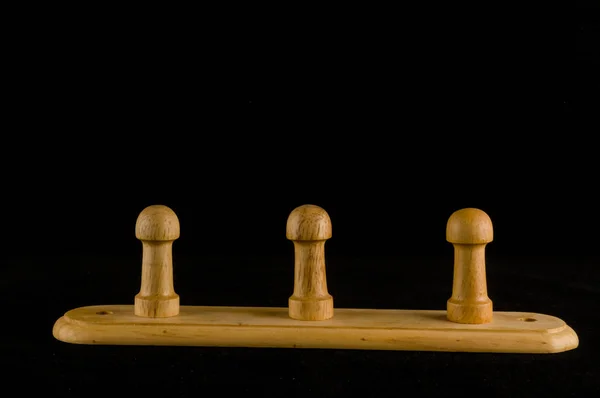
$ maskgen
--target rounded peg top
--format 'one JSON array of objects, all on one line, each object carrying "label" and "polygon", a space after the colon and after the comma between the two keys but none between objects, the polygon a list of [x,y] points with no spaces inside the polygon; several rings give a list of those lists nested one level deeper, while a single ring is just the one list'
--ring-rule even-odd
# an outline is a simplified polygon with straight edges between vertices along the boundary
[{"label": "rounded peg top", "polygon": [[162,205],[152,205],[145,208],[139,215],[136,222],[135,233],[136,237],[141,240],[156,241],[170,241],[179,238],[180,234],[180,226],[178,217],[173,210],[166,206]]},{"label": "rounded peg top", "polygon": [[332,235],[332,227],[330,218],[327,212],[322,208],[315,205],[307,204],[295,208],[290,214],[287,221],[286,230],[286,236],[289,240],[304,241],[312,241],[329,239]]},{"label": "rounded peg top", "polygon": [[490,217],[484,211],[474,208],[465,208],[456,211],[451,215],[447,223],[446,234],[446,238],[448,242],[460,244],[484,244],[493,241],[493,227]]}]

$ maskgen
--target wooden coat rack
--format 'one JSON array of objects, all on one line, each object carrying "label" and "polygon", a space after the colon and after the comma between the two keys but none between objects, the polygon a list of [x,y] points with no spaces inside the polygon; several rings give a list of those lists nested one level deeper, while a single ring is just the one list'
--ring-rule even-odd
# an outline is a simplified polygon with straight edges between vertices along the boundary
[{"label": "wooden coat rack", "polygon": [[447,222],[446,238],[454,247],[454,271],[452,295],[447,302],[445,310],[334,308],[333,297],[328,293],[325,268],[325,243],[332,235],[331,221],[327,211],[316,205],[303,205],[293,210],[287,220],[286,235],[294,244],[294,278],[293,291],[287,307],[182,306],[174,288],[172,252],[173,243],[180,235],[179,219],[171,209],[161,204],[144,208],[137,219],[135,232],[143,247],[141,287],[132,304],[88,306],[70,310],[56,321],[53,328],[53,336],[62,342],[80,344],[133,345],[311,348],[519,353],[556,353],[575,349],[579,342],[576,332],[562,320],[554,316],[529,312],[495,312],[487,292],[485,266],[485,246],[494,239],[491,220],[485,212],[474,208],[464,208],[453,213]]}]

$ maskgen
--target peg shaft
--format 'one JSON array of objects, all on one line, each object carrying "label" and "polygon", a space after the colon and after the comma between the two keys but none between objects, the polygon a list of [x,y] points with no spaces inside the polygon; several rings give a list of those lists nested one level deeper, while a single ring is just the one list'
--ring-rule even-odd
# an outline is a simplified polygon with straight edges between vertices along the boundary
[{"label": "peg shaft", "polygon": [[448,220],[446,233],[448,242],[452,243],[454,248],[454,270],[452,296],[447,302],[447,318],[453,322],[468,324],[482,324],[491,322],[493,318],[493,307],[492,302],[488,296],[486,278],[485,249],[487,244],[493,240],[493,228],[489,216],[481,210],[473,208],[466,208],[454,212]]},{"label": "peg shaft", "polygon": [[293,210],[288,217],[286,229],[286,237],[294,242],[294,288],[293,293],[289,300],[289,315],[292,319],[315,321],[333,318],[333,297],[328,293],[325,266],[325,241],[332,237],[331,219],[325,210],[318,206],[312,205],[302,205]]},{"label": "peg shaft", "polygon": [[161,205],[152,205],[144,209],[138,217],[135,230],[136,236],[141,242],[143,247],[142,258],[142,264],[141,287],[139,293],[135,296],[134,313],[139,316],[156,318],[161,317],[171,317],[179,314],[179,297],[174,290],[172,248],[175,239],[179,238],[180,230],[179,221],[175,213],[168,207]]}]

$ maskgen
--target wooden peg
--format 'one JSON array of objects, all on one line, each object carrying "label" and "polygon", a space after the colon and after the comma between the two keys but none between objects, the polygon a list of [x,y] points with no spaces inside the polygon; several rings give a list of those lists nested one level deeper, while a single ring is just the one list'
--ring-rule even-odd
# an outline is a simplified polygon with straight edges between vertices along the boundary
[{"label": "wooden peg", "polygon": [[154,318],[167,317],[178,315],[180,302],[178,294],[174,292],[173,275],[172,250],[173,241],[180,237],[180,227],[178,217],[170,208],[162,205],[152,205],[145,208],[138,216],[135,229],[135,235],[141,241],[143,246],[141,287],[140,291],[135,297],[134,311],[135,315]]},{"label": "wooden peg", "polygon": [[287,221],[286,232],[287,239],[292,240],[294,244],[295,258],[294,289],[293,294],[289,299],[289,316],[294,319],[301,320],[325,320],[333,317],[333,298],[328,292],[326,280],[324,247],[326,240],[332,237],[332,229],[330,217],[325,210],[318,206],[312,205],[302,205],[293,210],[290,214]]},{"label": "wooden peg", "polygon": [[454,212],[447,221],[446,240],[454,245],[454,271],[452,296],[447,302],[447,318],[453,322],[468,324],[482,324],[491,322],[493,317],[492,301],[488,298],[485,265],[485,245],[493,240],[493,230],[492,223],[488,215],[481,210],[473,208],[466,208]]}]

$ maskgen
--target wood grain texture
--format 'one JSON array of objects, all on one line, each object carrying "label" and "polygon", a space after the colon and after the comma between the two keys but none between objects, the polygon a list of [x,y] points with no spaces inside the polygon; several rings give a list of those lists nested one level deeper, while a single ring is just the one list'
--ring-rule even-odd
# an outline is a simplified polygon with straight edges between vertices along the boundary
[{"label": "wood grain texture", "polygon": [[142,262],[141,285],[140,292],[134,297],[135,314],[141,317],[168,317],[177,315],[179,311],[180,300],[174,289],[173,278],[173,268],[172,251],[173,241],[180,237],[180,224],[177,216],[168,206],[158,205],[153,205],[145,208],[137,218],[135,229],[135,235],[142,243]]},{"label": "wood grain texture", "polygon": [[330,319],[334,315],[333,298],[328,292],[326,279],[325,256],[325,243],[332,235],[332,227],[330,218],[326,211],[319,206],[307,204],[295,208],[288,217],[286,228],[286,237],[294,242],[294,290],[288,301],[289,315],[292,319],[311,321]]},{"label": "wood grain texture", "polygon": [[453,213],[447,223],[446,235],[447,241],[454,245],[454,270],[452,296],[447,302],[447,311],[448,319],[453,322],[471,324],[479,324],[491,322],[493,318],[493,305],[491,300],[488,296],[485,263],[485,245],[493,240],[493,232],[492,223],[488,215],[481,210],[473,208],[464,208]]},{"label": "wood grain texture", "polygon": [[86,306],[73,309],[57,320],[53,329],[54,337],[63,342],[79,344],[250,347],[390,350],[519,353],[556,353],[575,349],[579,343],[577,334],[562,320],[556,317],[542,314],[521,312],[496,312],[493,321],[485,324],[464,324],[448,321],[446,311],[416,310],[338,309],[334,318],[315,322],[291,319],[286,307],[231,307],[181,306],[179,316],[164,318],[141,318],[135,315],[133,305]]},{"label": "wood grain texture", "polygon": [[300,205],[289,214],[285,234],[294,244],[294,285],[288,307],[235,307],[181,306],[173,285],[172,245],[179,236],[179,219],[167,206],[155,205],[142,210],[136,224],[136,237],[141,240],[143,248],[141,287],[133,305],[108,305],[81,307],[67,312],[54,323],[53,332],[55,338],[64,342],[78,344],[202,346],[363,349],[368,350],[402,350],[519,353],[556,353],[575,349],[579,344],[578,335],[561,319],[546,314],[514,312],[492,312],[492,303],[487,294],[485,267],[485,245],[493,240],[492,224],[487,214],[478,209],[466,208],[453,213],[447,223],[447,240],[454,245],[454,275],[452,295],[445,311],[417,310],[346,309],[333,309],[333,297],[328,293],[325,266],[325,243],[332,235],[331,221],[326,211],[315,205]]}]

